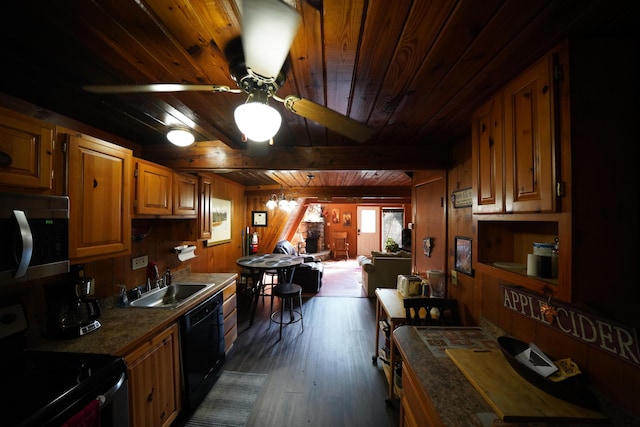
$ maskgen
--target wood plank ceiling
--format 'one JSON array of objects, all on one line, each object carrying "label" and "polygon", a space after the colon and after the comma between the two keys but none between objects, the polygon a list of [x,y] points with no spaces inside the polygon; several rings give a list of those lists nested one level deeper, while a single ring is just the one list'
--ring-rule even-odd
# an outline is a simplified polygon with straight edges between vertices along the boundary
[{"label": "wood plank ceiling", "polygon": [[[375,135],[365,142],[354,141],[285,109],[279,102],[270,103],[282,114],[283,124],[272,146],[243,140],[233,120],[233,110],[246,99],[244,94],[199,92],[98,95],[84,91],[81,85],[171,83],[236,85],[229,74],[225,47],[242,33],[240,7],[232,0],[67,0],[63,2],[22,0],[4,4],[0,32],[3,62],[0,91],[141,144],[142,156],[184,171],[216,171],[247,186],[318,187],[408,187],[412,170],[450,167],[450,144],[470,135],[470,113],[489,96],[564,37],[623,25],[632,8],[636,12],[638,2],[601,0],[392,0],[298,0],[293,3],[303,19],[290,51],[285,82],[277,91],[280,97],[295,93],[372,127]],[[164,137],[169,126],[177,121],[190,125],[198,142],[190,148],[171,147]]]}]

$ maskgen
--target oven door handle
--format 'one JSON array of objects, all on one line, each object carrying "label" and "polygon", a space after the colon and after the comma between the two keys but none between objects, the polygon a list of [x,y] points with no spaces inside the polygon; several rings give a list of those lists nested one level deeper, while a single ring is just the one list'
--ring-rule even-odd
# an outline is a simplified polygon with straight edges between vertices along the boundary
[{"label": "oven door handle", "polygon": [[126,373],[123,372],[118,380],[118,382],[103,394],[99,395],[96,399],[100,402],[101,407],[111,402],[113,397],[122,387],[126,380]]},{"label": "oven door handle", "polygon": [[19,226],[22,243],[22,253],[20,257],[20,261],[16,271],[15,277],[16,279],[21,278],[25,275],[32,257],[33,249],[33,238],[29,224],[24,211],[18,210],[13,210],[13,213]]}]

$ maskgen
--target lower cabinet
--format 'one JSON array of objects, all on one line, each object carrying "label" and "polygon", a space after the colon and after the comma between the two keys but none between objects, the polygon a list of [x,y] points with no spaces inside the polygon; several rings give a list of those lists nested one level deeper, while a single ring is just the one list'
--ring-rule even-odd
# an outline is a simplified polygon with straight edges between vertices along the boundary
[{"label": "lower cabinet", "polygon": [[403,364],[402,380],[403,390],[400,405],[400,427],[411,427],[434,426],[443,425],[435,410],[429,410],[430,404],[428,398],[421,389],[419,384],[414,374],[407,364]]},{"label": "lower cabinet", "polygon": [[176,323],[169,327],[124,357],[127,366],[130,409],[130,427],[153,426],[161,427],[170,426],[178,416],[181,410],[179,330]]},{"label": "lower cabinet", "polygon": [[223,289],[223,300],[224,298],[223,306],[224,328],[225,350],[225,354],[229,351],[237,338],[237,308],[236,283],[235,280],[232,284]]}]

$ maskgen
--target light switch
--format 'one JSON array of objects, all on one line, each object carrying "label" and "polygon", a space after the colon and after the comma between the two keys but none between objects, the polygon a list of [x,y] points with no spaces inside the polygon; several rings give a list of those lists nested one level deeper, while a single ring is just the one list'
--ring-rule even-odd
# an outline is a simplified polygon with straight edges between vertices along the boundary
[{"label": "light switch", "polygon": [[452,284],[457,286],[457,272],[456,270],[452,270],[451,273],[451,282]]}]

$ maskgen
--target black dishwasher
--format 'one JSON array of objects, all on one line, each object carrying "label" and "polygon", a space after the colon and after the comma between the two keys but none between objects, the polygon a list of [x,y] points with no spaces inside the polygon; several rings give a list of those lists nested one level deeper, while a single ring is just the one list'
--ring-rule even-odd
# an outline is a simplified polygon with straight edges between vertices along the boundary
[{"label": "black dishwasher", "polygon": [[181,318],[180,323],[182,361],[184,388],[184,407],[186,415],[193,412],[203,400],[217,379],[225,360],[224,341],[223,297],[221,291],[192,309]]}]

